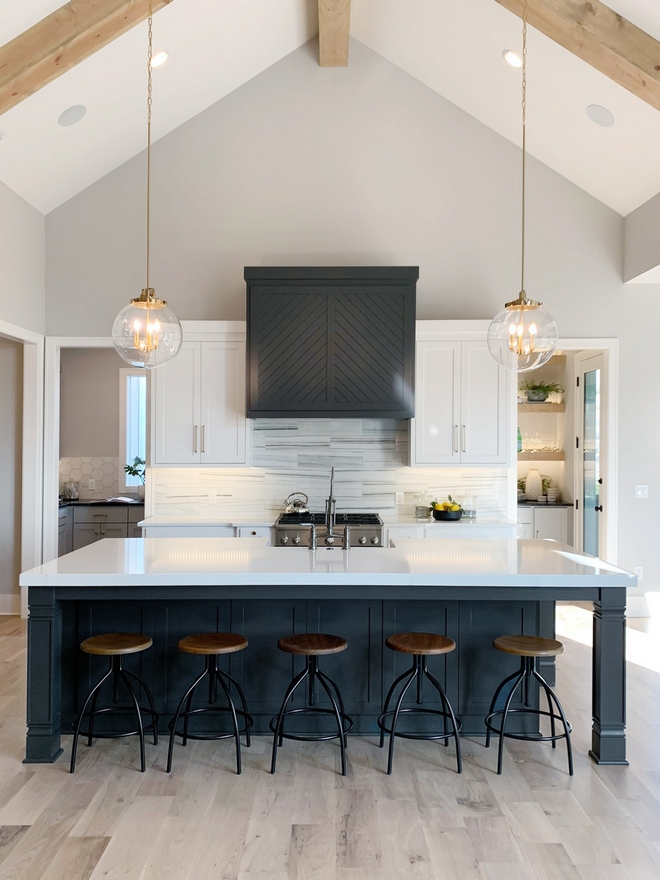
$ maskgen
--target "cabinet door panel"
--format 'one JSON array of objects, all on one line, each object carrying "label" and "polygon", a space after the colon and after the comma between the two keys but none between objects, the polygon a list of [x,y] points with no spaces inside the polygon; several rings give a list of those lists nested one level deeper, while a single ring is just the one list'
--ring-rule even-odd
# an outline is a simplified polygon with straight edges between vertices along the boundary
[{"label": "cabinet door panel", "polygon": [[184,343],[176,358],[153,374],[154,411],[153,428],[154,436],[152,465],[179,464],[194,464],[200,462],[199,427],[199,379],[200,343]]},{"label": "cabinet door panel", "polygon": [[552,539],[564,543],[568,543],[568,530],[567,526],[568,518],[568,512],[566,508],[551,509],[543,508],[535,508],[534,513],[534,537],[538,539]]},{"label": "cabinet door panel", "polygon": [[504,464],[507,460],[507,381],[505,370],[496,363],[490,354],[486,342],[462,342],[460,446],[462,463],[483,464]]},{"label": "cabinet door panel", "polygon": [[201,349],[201,416],[200,460],[203,465],[231,464],[246,464],[245,371],[245,343],[232,341],[202,342]]},{"label": "cabinet door panel", "polygon": [[414,419],[414,443],[411,459],[411,465],[431,465],[455,463],[460,459],[458,440],[458,419],[460,384],[460,343],[437,341],[419,341],[417,345],[415,421]]},{"label": "cabinet door panel", "polygon": [[102,527],[101,534],[102,538],[128,538],[128,524],[107,524]]},{"label": "cabinet door panel", "polygon": [[73,551],[100,540],[100,526],[91,524],[74,524],[73,531]]}]

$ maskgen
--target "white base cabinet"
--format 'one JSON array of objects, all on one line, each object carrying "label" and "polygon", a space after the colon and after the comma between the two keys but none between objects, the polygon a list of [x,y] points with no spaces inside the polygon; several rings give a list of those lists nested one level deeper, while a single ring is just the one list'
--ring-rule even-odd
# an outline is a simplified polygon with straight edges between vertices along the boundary
[{"label": "white base cabinet", "polygon": [[175,359],[152,374],[151,399],[152,403],[150,467],[180,466],[216,467],[243,466],[249,463],[249,425],[245,413],[245,326],[243,322],[184,322],[184,340],[181,350]]},{"label": "white base cabinet", "polygon": [[569,508],[563,507],[557,508],[540,506],[542,507],[518,507],[518,537],[530,539],[550,539],[569,544]]}]

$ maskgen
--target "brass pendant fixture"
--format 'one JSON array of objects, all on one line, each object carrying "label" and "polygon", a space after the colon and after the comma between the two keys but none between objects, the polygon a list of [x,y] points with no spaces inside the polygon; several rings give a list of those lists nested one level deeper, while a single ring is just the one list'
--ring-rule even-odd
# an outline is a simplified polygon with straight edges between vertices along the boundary
[{"label": "brass pendant fixture", "polygon": [[182,328],[177,318],[165,301],[156,297],[155,290],[150,285],[150,246],[151,136],[152,108],[152,58],[153,54],[152,9],[152,0],[149,0],[148,31],[148,45],[147,136],[147,199],[146,222],[146,286],[142,291],[140,297],[136,298],[117,315],[112,328],[113,344],[119,355],[132,366],[150,369],[164,365],[173,359],[180,350],[182,342]]},{"label": "brass pendant fixture", "polygon": [[505,308],[494,318],[489,327],[487,339],[490,352],[494,359],[507,369],[518,372],[526,372],[536,369],[544,364],[552,357],[558,341],[556,325],[553,318],[543,307],[542,303],[528,298],[525,289],[525,232],[526,182],[526,112],[527,90],[527,0],[523,2],[522,102],[522,204],[521,265],[521,290],[518,298],[505,304]]}]

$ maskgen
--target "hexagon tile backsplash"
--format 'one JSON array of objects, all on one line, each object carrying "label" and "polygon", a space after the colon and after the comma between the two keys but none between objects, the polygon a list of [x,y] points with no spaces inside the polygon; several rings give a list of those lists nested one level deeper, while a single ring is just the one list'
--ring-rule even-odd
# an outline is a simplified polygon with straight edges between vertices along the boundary
[{"label": "hexagon tile backsplash", "polygon": [[[65,483],[72,481],[80,483],[79,497],[84,500],[101,499],[117,496],[119,492],[119,457],[71,457],[60,459],[59,471],[60,481],[60,490]],[[95,480],[95,486],[93,490],[89,489],[89,480]]]}]

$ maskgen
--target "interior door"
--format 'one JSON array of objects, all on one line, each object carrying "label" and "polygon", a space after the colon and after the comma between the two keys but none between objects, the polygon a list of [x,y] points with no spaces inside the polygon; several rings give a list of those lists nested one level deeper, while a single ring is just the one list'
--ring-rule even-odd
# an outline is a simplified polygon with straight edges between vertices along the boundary
[{"label": "interior door", "polygon": [[579,550],[600,557],[605,551],[605,528],[607,512],[607,487],[604,482],[606,450],[605,434],[607,399],[606,401],[605,359],[603,354],[584,353],[576,356],[576,376],[577,382],[575,471],[577,508],[576,513],[576,543]]}]

